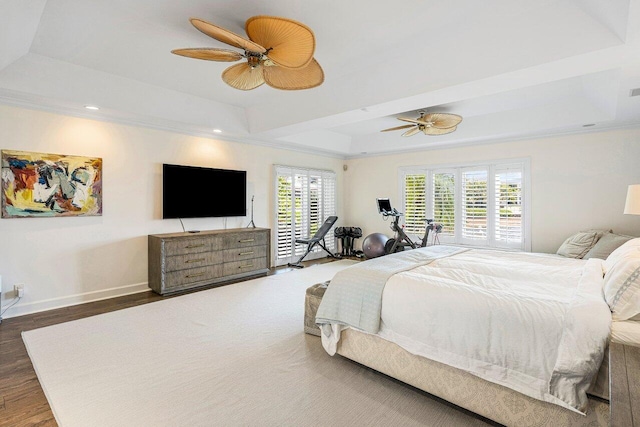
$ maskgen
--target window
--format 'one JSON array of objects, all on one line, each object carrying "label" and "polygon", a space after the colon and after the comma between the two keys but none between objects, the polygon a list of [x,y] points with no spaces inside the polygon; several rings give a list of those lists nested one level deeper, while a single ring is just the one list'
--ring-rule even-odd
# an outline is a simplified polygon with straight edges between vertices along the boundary
[{"label": "window", "polygon": [[440,242],[466,245],[530,250],[528,206],[528,190],[527,186],[528,160],[496,162],[479,165],[457,165],[449,167],[401,169],[401,176],[405,229],[408,233],[423,236],[425,227],[425,218],[433,218],[435,222],[443,226],[440,236]]},{"label": "window", "polygon": [[[334,172],[279,166],[275,166],[276,221],[274,234],[275,260],[275,265],[283,265],[296,260],[306,251],[306,245],[295,245],[295,239],[312,236],[330,215],[335,215],[336,209],[336,177]],[[326,242],[328,249],[335,252],[335,240],[331,229],[327,234]],[[324,256],[317,247],[306,259],[313,259],[315,252],[319,256]]]},{"label": "window", "polygon": [[426,194],[426,178],[425,174],[407,174],[404,180],[406,206],[404,211],[405,229],[406,232],[420,234],[424,228],[426,212],[426,204],[425,200]]},{"label": "window", "polygon": [[454,173],[448,172],[440,172],[438,173],[433,173],[433,186],[432,199],[433,213],[432,217],[435,222],[443,226],[441,233],[444,236],[453,236],[455,231],[455,182]]},{"label": "window", "polygon": [[522,184],[522,169],[505,167],[503,168],[496,168],[495,175],[495,192],[496,196],[495,201],[496,241],[503,243],[507,245],[519,243],[523,238],[523,229],[522,225],[523,213],[523,208],[522,197],[523,193]]},{"label": "window", "polygon": [[461,172],[461,179],[462,189],[461,193],[462,201],[461,219],[462,225],[462,231],[461,236],[463,241],[472,240],[487,240],[487,207],[488,203],[487,184],[487,176],[488,174],[486,170],[469,170]]}]

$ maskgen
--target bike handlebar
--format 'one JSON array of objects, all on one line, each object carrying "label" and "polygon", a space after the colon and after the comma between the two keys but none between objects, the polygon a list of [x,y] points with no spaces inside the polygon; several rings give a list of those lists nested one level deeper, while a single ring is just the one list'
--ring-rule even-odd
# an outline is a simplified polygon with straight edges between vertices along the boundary
[{"label": "bike handlebar", "polygon": [[398,217],[403,215],[404,214],[398,211],[394,208],[393,207],[391,211],[389,211],[383,210],[382,213],[383,216],[391,216]]}]

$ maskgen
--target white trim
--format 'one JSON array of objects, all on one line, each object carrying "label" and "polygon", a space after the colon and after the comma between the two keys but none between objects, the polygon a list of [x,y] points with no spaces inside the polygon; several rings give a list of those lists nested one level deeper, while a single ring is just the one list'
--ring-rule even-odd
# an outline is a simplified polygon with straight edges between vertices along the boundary
[{"label": "white trim", "polygon": [[148,282],[128,285],[106,289],[77,294],[66,296],[19,304],[7,310],[3,317],[5,319],[66,307],[118,297],[139,293],[150,291]]},{"label": "white trim", "polygon": [[522,177],[524,190],[523,198],[523,202],[526,208],[522,210],[524,225],[524,251],[531,252],[532,250],[531,215],[531,196],[532,192],[531,187],[532,183],[531,178],[531,158],[523,159],[523,175]]}]

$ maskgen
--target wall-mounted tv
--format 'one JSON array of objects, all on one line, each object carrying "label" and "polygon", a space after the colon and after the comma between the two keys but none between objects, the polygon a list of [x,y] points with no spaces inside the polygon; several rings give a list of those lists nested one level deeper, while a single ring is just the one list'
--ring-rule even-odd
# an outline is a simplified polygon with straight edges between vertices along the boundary
[{"label": "wall-mounted tv", "polygon": [[219,217],[246,216],[246,171],[229,170],[164,164],[163,169],[163,219],[178,218]]}]

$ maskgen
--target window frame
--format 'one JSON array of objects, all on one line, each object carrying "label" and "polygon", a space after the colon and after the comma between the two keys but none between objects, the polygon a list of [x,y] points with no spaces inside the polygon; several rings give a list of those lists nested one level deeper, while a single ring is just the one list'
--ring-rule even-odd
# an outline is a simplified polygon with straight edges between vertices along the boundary
[{"label": "window frame", "polygon": [[[512,158],[472,162],[467,162],[399,167],[398,172],[398,192],[401,204],[399,209],[405,210],[405,176],[413,174],[426,174],[426,193],[425,197],[427,217],[432,218],[434,213],[433,198],[433,173],[454,173],[454,208],[455,216],[453,236],[440,235],[441,244],[452,244],[464,246],[510,250],[531,251],[531,191],[530,158]],[[502,243],[495,240],[496,232],[495,233],[496,222],[495,213],[497,196],[495,190],[495,172],[518,165],[522,172],[522,241],[518,244]],[[462,171],[487,170],[487,240],[482,240],[463,239],[462,234]]]}]

